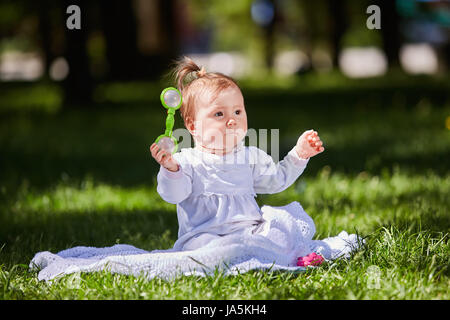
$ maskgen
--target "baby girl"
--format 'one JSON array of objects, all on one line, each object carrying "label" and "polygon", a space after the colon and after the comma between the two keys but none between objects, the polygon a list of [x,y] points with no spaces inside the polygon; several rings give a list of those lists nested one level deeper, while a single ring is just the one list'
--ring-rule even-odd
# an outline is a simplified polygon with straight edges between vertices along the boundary
[{"label": "baby girl", "polygon": [[[271,194],[280,192],[292,185],[304,170],[310,158],[324,151],[322,142],[317,132],[313,130],[305,131],[298,139],[297,143],[277,165],[268,154],[253,146],[245,147],[243,142],[247,131],[247,117],[243,96],[239,87],[233,79],[220,73],[207,72],[190,59],[186,57],[179,61],[175,70],[176,80],[183,97],[183,103],[180,109],[184,123],[194,139],[195,147],[182,149],[173,155],[154,144],[150,147],[151,156],[161,165],[157,178],[158,183],[157,191],[164,200],[177,205],[177,213],[179,224],[178,239],[174,245],[174,250],[194,250],[206,245],[215,239],[229,235],[243,232],[270,237],[275,234],[255,199],[256,194]],[[289,216],[289,220],[295,221],[300,215],[305,220],[303,225],[312,225],[312,220],[303,210],[297,201],[283,208],[282,215]],[[278,233],[273,240],[287,244],[289,239],[281,241],[284,236]],[[315,230],[310,230],[302,235],[311,238]]]},{"label": "baby girl", "polygon": [[180,110],[186,127],[194,138],[195,148],[184,148],[172,155],[153,144],[150,148],[151,154],[161,166],[157,178],[157,191],[164,200],[177,205],[177,213],[179,225],[178,238],[172,249],[147,251],[130,245],[119,244],[103,248],[80,246],[61,251],[55,255],[46,251],[37,253],[29,265],[33,268],[40,268],[39,279],[51,279],[61,275],[80,271],[89,272],[106,269],[118,273],[139,275],[143,272],[150,279],[157,276],[170,278],[180,271],[185,274],[199,271],[199,266],[213,269],[224,263],[231,272],[244,271],[257,268],[279,268],[287,270],[296,270],[300,267],[319,265],[323,260],[346,256],[360,244],[360,238],[342,231],[338,236],[313,241],[316,226],[297,201],[278,208],[266,205],[260,208],[255,200],[256,194],[278,193],[292,185],[304,170],[310,158],[325,150],[316,131],[308,130],[301,135],[296,144],[281,161],[275,163],[267,153],[253,146],[245,147],[243,142],[247,132],[247,117],[242,93],[234,80],[220,73],[210,73],[199,67],[189,58],[183,58],[176,68],[177,84],[183,96],[183,103]]}]

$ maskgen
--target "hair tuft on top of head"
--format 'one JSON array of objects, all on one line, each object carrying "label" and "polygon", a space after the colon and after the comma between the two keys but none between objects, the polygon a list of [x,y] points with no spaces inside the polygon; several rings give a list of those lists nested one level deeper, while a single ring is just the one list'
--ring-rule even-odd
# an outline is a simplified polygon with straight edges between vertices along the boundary
[{"label": "hair tuft on top of head", "polygon": [[200,67],[190,58],[184,55],[183,57],[175,61],[172,73],[172,78],[174,78],[176,84],[182,95],[183,103],[179,110],[186,126],[187,117],[194,118],[196,102],[199,96],[204,94],[209,93],[211,99],[215,99],[221,91],[231,86],[235,86],[240,90],[238,84],[230,77],[219,72],[207,72],[204,67]]},{"label": "hair tuft on top of head", "polygon": [[191,58],[184,56],[184,57],[176,61],[174,71],[175,81],[179,90],[183,91],[187,83],[189,83],[194,80],[198,77],[198,73],[203,71],[205,75],[205,69],[198,66]]}]

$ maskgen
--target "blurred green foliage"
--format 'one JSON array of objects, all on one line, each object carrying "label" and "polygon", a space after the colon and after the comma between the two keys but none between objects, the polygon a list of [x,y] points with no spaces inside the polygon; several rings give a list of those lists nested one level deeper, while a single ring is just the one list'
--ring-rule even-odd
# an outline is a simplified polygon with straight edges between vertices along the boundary
[{"label": "blurred green foliage", "polygon": [[20,3],[16,3],[12,1],[4,1],[0,2],[0,28],[5,28],[10,26],[14,24],[22,18],[25,13],[25,7]]},{"label": "blurred green foliage", "polygon": [[[448,83],[442,80],[422,77],[414,78],[397,77],[361,80],[350,80],[338,74],[328,74],[286,79],[244,79],[240,81],[245,100],[250,128],[280,128],[280,148],[281,156],[288,151],[302,132],[311,128],[318,130],[328,150],[311,162],[307,174],[314,174],[326,164],[341,172],[353,174],[365,171],[377,174],[396,165],[416,173],[423,173],[429,170],[442,174],[448,172],[447,160],[450,150],[450,133],[445,124],[446,119],[449,115]],[[148,145],[163,131],[165,114],[158,99],[161,90],[167,83],[128,82],[99,84],[95,92],[95,104],[80,109],[61,109],[61,89],[55,84],[29,84],[2,86],[0,108],[0,144],[2,152],[0,178],[2,185],[15,189],[26,180],[32,185],[48,186],[59,180],[64,173],[80,181],[89,173],[95,180],[126,185],[149,183],[156,170],[156,164],[149,158]],[[183,127],[181,117],[177,114],[175,128]]]}]

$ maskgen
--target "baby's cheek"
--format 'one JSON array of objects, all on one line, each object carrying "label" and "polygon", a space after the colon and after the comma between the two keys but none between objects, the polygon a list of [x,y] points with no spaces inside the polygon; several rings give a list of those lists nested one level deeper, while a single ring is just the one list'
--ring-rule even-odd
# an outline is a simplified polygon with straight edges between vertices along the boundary
[{"label": "baby's cheek", "polygon": [[217,147],[223,146],[224,142],[224,134],[218,129],[210,128],[205,130],[202,136],[202,140],[205,146],[206,145],[211,144]]}]

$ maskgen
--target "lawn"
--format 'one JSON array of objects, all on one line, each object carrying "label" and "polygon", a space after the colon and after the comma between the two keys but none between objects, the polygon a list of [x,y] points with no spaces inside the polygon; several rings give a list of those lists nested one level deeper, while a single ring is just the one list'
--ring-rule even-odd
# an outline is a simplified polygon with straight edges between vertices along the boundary
[{"label": "lawn", "polygon": [[[450,153],[450,83],[444,79],[393,77],[363,80],[349,80],[337,75],[318,75],[294,80],[260,81],[242,81],[250,129],[280,129],[280,155],[285,156],[303,131],[312,128],[318,131],[327,150],[311,160],[304,173],[293,186],[278,194],[257,196],[258,204],[281,205],[298,200],[316,223],[318,239],[335,235],[343,229],[366,237],[366,246],[347,260],[341,259],[298,274],[279,272],[253,271],[236,276],[182,277],[174,281],[100,273],[68,275],[52,283],[38,282],[36,272],[28,270],[28,264],[37,251],[57,251],[78,245],[103,246],[124,243],[148,250],[170,248],[176,240],[177,232],[176,206],[164,202],[156,192],[157,165],[148,152],[149,145],[164,129],[165,113],[158,100],[165,83],[111,83],[99,85],[95,93],[95,104],[86,108],[61,109],[61,90],[56,84],[3,84],[0,88],[0,262],[0,299],[438,299],[449,300],[449,273],[450,187],[449,163]],[[177,114],[175,128],[182,127],[181,120]]]}]

